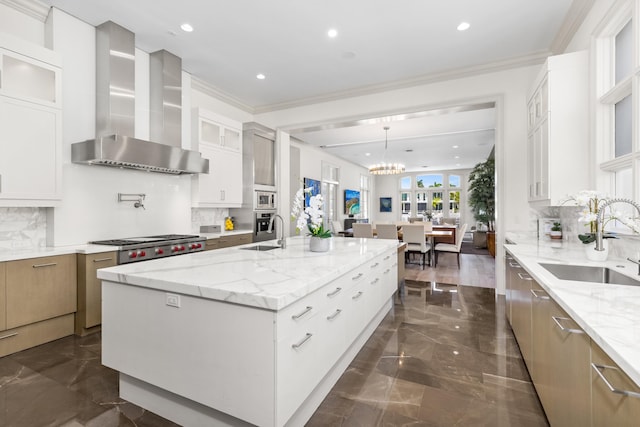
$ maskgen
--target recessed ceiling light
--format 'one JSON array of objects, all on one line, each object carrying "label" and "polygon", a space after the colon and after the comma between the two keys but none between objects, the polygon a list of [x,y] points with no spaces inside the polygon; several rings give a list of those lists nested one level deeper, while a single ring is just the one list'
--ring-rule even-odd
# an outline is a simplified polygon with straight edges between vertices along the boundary
[{"label": "recessed ceiling light", "polygon": [[195,29],[188,23],[183,23],[180,27],[183,31],[187,32],[191,32]]},{"label": "recessed ceiling light", "polygon": [[260,80],[263,80],[267,77],[264,74],[260,73],[261,74],[257,74],[256,77],[256,78]]},{"label": "recessed ceiling light", "polygon": [[327,35],[329,36],[327,37],[333,38],[337,37],[338,33],[338,31],[337,30],[332,28],[333,29],[329,29]]},{"label": "recessed ceiling light", "polygon": [[470,28],[470,24],[466,22],[463,22],[459,24],[457,28],[458,31],[465,31],[469,29]]},{"label": "recessed ceiling light", "polygon": [[364,156],[369,156],[372,154],[368,152],[364,154],[366,155]]},{"label": "recessed ceiling light", "polygon": [[462,165],[459,163],[457,163],[456,166],[459,167]]},{"label": "recessed ceiling light", "polygon": [[454,156],[455,159],[459,159],[461,157],[459,156]]},{"label": "recessed ceiling light", "polygon": [[456,149],[460,147],[457,145],[452,146],[453,149]]}]

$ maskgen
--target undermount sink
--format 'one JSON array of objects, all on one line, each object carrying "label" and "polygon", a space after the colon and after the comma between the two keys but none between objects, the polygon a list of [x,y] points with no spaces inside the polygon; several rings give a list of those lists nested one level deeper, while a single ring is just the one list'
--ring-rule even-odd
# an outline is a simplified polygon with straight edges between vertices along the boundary
[{"label": "undermount sink", "polygon": [[266,245],[256,245],[254,246],[239,248],[245,250],[264,251],[267,251],[280,248],[280,246]]},{"label": "undermount sink", "polygon": [[633,279],[607,267],[584,266],[576,265],[557,264],[545,263],[538,263],[543,267],[559,279],[563,280],[582,281],[600,283],[625,285],[634,286],[640,286],[640,280]]}]

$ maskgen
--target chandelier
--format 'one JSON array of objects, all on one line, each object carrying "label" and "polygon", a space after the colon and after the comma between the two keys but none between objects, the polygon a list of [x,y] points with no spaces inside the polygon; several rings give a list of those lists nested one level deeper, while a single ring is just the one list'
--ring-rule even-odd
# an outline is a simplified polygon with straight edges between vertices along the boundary
[{"label": "chandelier", "polygon": [[[378,164],[373,165],[369,167],[369,173],[376,175],[386,175],[399,174],[405,172],[405,167],[403,164],[395,163],[387,163],[383,162]],[[389,126],[385,126],[383,129],[385,130],[385,149],[384,156],[383,160],[385,160],[386,156],[388,141],[388,134]]]}]

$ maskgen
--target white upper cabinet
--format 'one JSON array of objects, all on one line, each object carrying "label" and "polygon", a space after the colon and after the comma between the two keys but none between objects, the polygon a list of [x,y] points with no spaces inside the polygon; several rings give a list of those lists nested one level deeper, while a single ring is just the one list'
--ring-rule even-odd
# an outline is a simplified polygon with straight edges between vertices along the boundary
[{"label": "white upper cabinet", "polygon": [[558,205],[568,196],[588,187],[589,128],[588,123],[588,55],[586,51],[582,51],[549,57],[537,77],[528,100],[528,201],[541,205]]},{"label": "white upper cabinet", "polygon": [[60,199],[61,187],[62,112],[61,107],[61,75],[60,60],[56,52],[4,35],[0,35],[0,206],[55,206]]},{"label": "white upper cabinet", "polygon": [[240,207],[242,203],[243,180],[242,171],[242,123],[232,120],[200,108],[195,108],[192,115],[193,127],[194,149],[200,151],[203,157],[209,160],[209,174],[202,174],[194,175],[192,185],[192,207]]}]

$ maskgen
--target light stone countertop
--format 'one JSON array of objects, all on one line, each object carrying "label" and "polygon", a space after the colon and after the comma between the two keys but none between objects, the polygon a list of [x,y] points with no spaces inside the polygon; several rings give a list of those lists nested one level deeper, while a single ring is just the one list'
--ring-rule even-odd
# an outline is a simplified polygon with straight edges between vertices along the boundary
[{"label": "light stone countertop", "polygon": [[[241,248],[258,245],[257,243],[160,259],[122,265],[98,270],[98,278],[105,280],[244,305],[271,310],[279,310],[315,291],[342,275],[391,249],[396,253],[398,242],[394,240],[333,237],[329,253],[316,253],[309,251],[309,237],[296,236],[287,239],[286,249],[275,249],[267,251],[246,250]],[[259,242],[263,245],[274,245],[275,241]]]},{"label": "light stone countertop", "polygon": [[554,242],[547,240],[539,240],[527,236],[507,233],[507,239],[516,243],[512,245],[506,244],[505,248],[532,277],[621,368],[640,388],[640,287],[564,280],[557,279],[554,275],[544,268],[539,263],[552,263],[595,266],[605,266],[639,280],[638,266],[626,260],[609,257],[606,262],[587,261],[582,243]]},{"label": "light stone countertop", "polygon": [[213,239],[231,235],[252,234],[254,230],[246,229],[235,229],[233,230],[221,230],[220,232],[212,233],[203,233],[201,232],[196,234],[207,239]]}]

